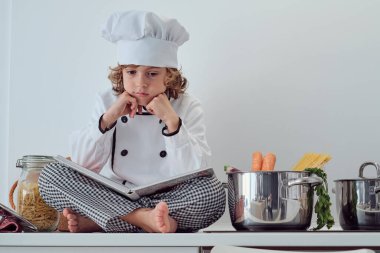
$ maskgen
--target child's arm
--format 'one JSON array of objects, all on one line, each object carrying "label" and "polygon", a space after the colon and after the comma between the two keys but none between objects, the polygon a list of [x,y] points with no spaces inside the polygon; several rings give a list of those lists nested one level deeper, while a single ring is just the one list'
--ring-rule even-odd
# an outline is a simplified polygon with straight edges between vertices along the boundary
[{"label": "child's arm", "polygon": [[138,110],[141,111],[141,106],[138,106],[136,98],[135,98],[130,95],[125,91],[123,93],[118,96],[116,100],[107,110],[104,114],[100,123],[100,125],[103,130],[108,128],[120,117],[129,114],[130,117],[133,118]]},{"label": "child's arm", "polygon": [[170,102],[165,94],[159,94],[159,95],[152,99],[152,101],[147,105],[147,109],[148,111],[156,116],[164,122],[167,127],[167,129],[168,133],[172,133],[176,131],[178,129],[179,125],[179,117],[172,106]]},{"label": "child's arm", "polygon": [[164,133],[166,136],[165,141],[168,152],[174,154],[169,157],[171,166],[169,173],[171,175],[177,174],[183,172],[204,168],[209,166],[209,162],[211,155],[211,151],[208,145],[206,137],[206,129],[204,121],[204,113],[199,101],[187,95],[184,95],[182,100],[173,103],[174,107],[177,111],[181,119],[181,125],[177,131],[173,133]]},{"label": "child's arm", "polygon": [[107,161],[111,153],[112,145],[112,140],[114,129],[111,124],[109,131],[104,131],[99,124],[100,118],[115,101],[115,97],[111,90],[97,96],[95,106],[92,115],[91,120],[88,125],[80,130],[76,131],[70,136],[71,158],[73,161],[89,169],[99,172],[103,167]]}]

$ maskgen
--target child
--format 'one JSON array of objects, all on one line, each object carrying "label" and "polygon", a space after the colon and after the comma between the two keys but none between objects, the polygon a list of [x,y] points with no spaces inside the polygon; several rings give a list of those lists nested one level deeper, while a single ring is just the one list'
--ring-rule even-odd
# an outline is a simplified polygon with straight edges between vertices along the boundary
[{"label": "child", "polygon": [[[93,170],[122,183],[128,182],[138,185],[143,185],[184,172],[206,167],[211,153],[206,140],[203,111],[198,101],[185,92],[187,81],[177,68],[177,48],[189,39],[187,31],[174,19],[166,19],[146,11],[127,11],[113,14],[106,23],[102,32],[103,37],[117,45],[117,55],[118,65],[111,69],[109,77],[113,84],[113,88],[99,95],[90,125],[72,135],[72,160],[89,169]],[[61,165],[53,163],[47,166],[41,174],[39,181],[41,195],[47,203],[63,213],[68,220],[68,227],[71,232],[92,232],[96,231],[115,232],[171,232],[182,231],[192,232],[207,227],[219,219],[225,210],[225,192],[216,177],[201,177],[187,181],[164,192],[158,193],[132,201],[87,178]]]}]

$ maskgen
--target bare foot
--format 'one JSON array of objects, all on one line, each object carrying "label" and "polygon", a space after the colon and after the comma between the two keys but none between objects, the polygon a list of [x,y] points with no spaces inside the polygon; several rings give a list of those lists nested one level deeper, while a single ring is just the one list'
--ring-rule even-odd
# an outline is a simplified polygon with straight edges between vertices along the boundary
[{"label": "bare foot", "polygon": [[168,206],[166,202],[159,202],[154,209],[147,208],[143,208],[137,209],[122,218],[122,219],[131,224],[141,228],[147,232],[170,233],[174,233],[177,229],[177,222],[173,218],[169,216],[169,210]]},{"label": "bare foot", "polygon": [[73,233],[84,232],[99,232],[103,231],[95,222],[88,218],[77,214],[69,208],[65,208],[63,211],[63,216],[66,217],[68,224],[68,230]]},{"label": "bare foot", "polygon": [[168,233],[175,232],[177,228],[177,223],[174,219],[169,216],[169,210],[166,202],[159,202],[153,210],[151,210],[150,214],[152,218],[153,224],[152,223],[152,228],[155,232]]}]

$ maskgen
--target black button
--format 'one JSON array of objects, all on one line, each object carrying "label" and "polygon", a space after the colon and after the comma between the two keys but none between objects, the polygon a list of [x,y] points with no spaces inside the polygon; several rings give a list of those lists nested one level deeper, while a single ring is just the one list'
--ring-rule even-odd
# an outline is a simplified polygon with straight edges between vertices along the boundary
[{"label": "black button", "polygon": [[128,154],[128,150],[124,149],[126,150],[122,150],[121,153],[122,156],[126,156]]},{"label": "black button", "polygon": [[164,158],[165,156],[166,158],[167,152],[164,150],[160,152],[160,157]]},{"label": "black button", "polygon": [[123,123],[127,123],[128,119],[128,117],[127,116],[123,116],[122,115],[121,120]]}]

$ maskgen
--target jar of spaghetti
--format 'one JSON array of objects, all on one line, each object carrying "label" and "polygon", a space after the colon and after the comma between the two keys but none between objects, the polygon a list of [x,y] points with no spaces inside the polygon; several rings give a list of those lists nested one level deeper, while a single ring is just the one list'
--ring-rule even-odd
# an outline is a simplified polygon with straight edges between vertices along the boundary
[{"label": "jar of spaghetti", "polygon": [[48,232],[55,231],[57,228],[59,220],[59,212],[45,203],[40,195],[38,185],[38,180],[40,173],[46,164],[56,161],[51,156],[29,155],[25,155],[22,159],[18,159],[16,166],[22,168],[22,172],[18,181],[17,201],[16,210],[23,217],[35,225],[40,232]]}]

